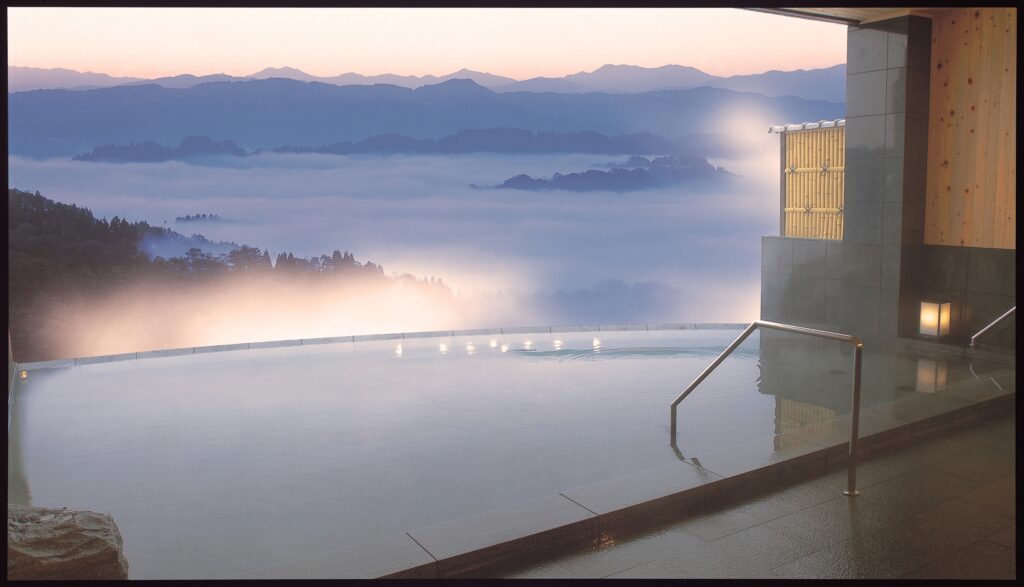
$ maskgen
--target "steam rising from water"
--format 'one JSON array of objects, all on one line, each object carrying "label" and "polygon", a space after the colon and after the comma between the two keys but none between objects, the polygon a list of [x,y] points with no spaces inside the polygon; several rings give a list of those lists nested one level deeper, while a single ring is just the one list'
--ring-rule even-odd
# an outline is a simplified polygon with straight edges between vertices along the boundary
[{"label": "steam rising from water", "polygon": [[698,315],[703,322],[727,322],[756,312],[744,295],[751,287],[726,288],[719,293],[720,308],[695,299],[689,292],[659,284],[602,283],[589,290],[549,293],[474,292],[461,294],[406,282],[364,282],[360,283],[294,282],[272,275],[252,275],[241,280],[227,279],[207,283],[170,287],[158,280],[138,281],[110,295],[78,295],[33,318],[48,347],[56,351],[55,359],[185,347],[367,334],[499,327],[513,325],[634,324],[680,321],[678,315]]},{"label": "steam rising from water", "polygon": [[248,342],[449,328],[471,318],[449,292],[406,283],[294,283],[272,275],[167,288],[158,281],[137,282],[111,295],[96,297],[80,296],[68,304],[57,306],[42,318],[41,329],[52,336],[50,342],[63,358],[160,349]]}]

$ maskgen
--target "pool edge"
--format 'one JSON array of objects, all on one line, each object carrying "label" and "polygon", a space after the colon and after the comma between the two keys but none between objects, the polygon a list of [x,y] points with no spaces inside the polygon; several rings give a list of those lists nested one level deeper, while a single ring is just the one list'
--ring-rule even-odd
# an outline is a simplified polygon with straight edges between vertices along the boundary
[{"label": "pool edge", "polygon": [[92,356],[55,359],[18,363],[19,368],[31,370],[40,369],[65,368],[82,365],[174,356],[243,350],[266,349],[341,343],[440,337],[584,332],[657,331],[680,330],[740,330],[747,325],[742,323],[680,323],[646,324],[622,325],[540,326],[429,331],[402,333],[390,333],[276,340],[151,350]]},{"label": "pool edge", "polygon": [[[793,437],[799,449],[792,457],[724,477],[687,459],[523,502],[408,531],[403,533],[434,560],[426,564],[421,562],[365,578],[439,578],[484,577],[500,569],[603,544],[617,537],[647,532],[689,516],[710,512],[743,498],[771,492],[788,485],[844,470],[848,461],[848,443],[818,444]],[[1012,415],[1016,390],[859,438],[858,461],[906,448],[944,433]],[[583,491],[612,483],[643,488],[649,495],[638,501],[602,508],[577,496]],[[695,471],[704,473],[706,480],[689,482],[683,491],[666,490],[672,480]],[[339,550],[338,564],[347,558],[340,553],[364,550],[377,541],[368,541]],[[551,523],[560,516],[565,523]]]}]

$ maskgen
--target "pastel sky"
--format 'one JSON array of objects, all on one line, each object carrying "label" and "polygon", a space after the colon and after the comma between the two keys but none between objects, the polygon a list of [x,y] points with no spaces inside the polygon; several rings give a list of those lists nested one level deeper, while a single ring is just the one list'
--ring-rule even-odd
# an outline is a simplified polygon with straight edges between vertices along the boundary
[{"label": "pastel sky", "polygon": [[247,75],[266,67],[292,66],[321,77],[353,71],[362,74],[444,75],[464,67],[519,79],[590,71],[608,63],[652,67],[670,64],[689,65],[719,76],[832,66],[846,61],[846,26],[735,9],[631,8],[420,8],[58,8],[8,7],[8,65],[60,68],[148,78],[185,73]]}]

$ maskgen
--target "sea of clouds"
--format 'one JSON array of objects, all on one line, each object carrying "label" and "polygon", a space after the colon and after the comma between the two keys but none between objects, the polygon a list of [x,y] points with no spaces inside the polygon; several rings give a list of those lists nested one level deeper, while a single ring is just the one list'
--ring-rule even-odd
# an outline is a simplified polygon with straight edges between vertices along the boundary
[{"label": "sea of clouds", "polygon": [[[495,185],[520,172],[538,177],[597,168],[620,158],[581,154],[559,155],[359,156],[269,154],[196,163],[172,162],[139,164],[95,163],[9,157],[10,187],[39,192],[52,199],[87,207],[100,217],[119,216],[210,238],[268,248],[273,256],[282,251],[308,256],[348,249],[359,260],[381,264],[387,272],[439,277],[452,287],[467,310],[461,320],[445,313],[446,324],[415,324],[440,328],[556,324],[746,321],[759,317],[760,236],[778,233],[778,139],[772,135],[750,140],[743,159],[712,161],[740,175],[739,180],[715,190],[681,188],[624,193],[502,190],[470,187]],[[224,222],[175,224],[176,217],[199,213],[218,214]],[[389,319],[388,330],[400,327]]]}]

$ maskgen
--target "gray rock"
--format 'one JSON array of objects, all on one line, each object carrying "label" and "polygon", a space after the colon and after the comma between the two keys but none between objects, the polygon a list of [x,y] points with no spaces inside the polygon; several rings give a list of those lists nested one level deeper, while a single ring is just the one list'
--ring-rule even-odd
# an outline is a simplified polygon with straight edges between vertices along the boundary
[{"label": "gray rock", "polygon": [[40,508],[9,503],[7,523],[7,580],[45,579],[49,580],[76,579],[103,580],[128,579],[128,564],[123,554],[123,543],[119,530],[110,515],[86,511]]}]

